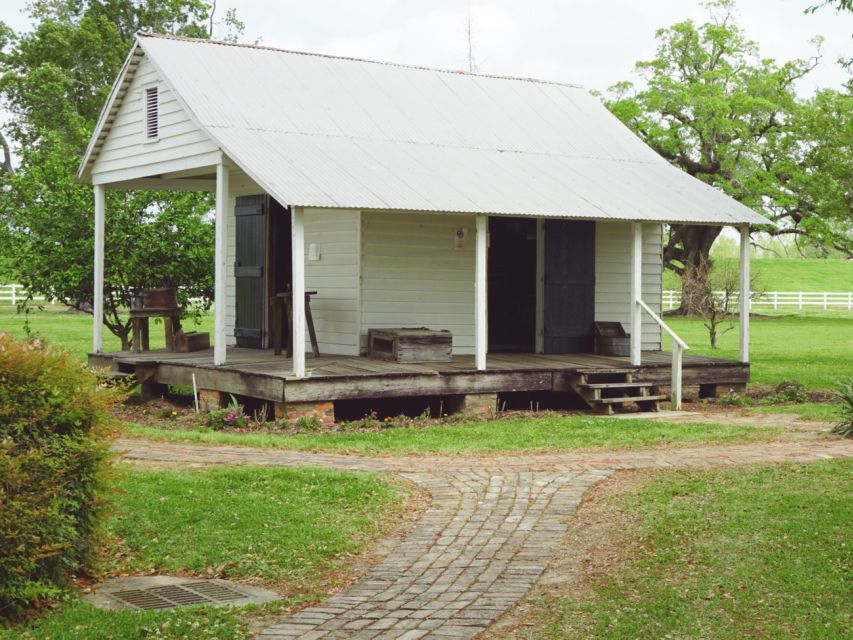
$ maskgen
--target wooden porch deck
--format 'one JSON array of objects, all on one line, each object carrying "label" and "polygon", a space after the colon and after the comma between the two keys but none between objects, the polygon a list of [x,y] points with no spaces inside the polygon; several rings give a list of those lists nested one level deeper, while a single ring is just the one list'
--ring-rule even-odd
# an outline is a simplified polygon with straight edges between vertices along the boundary
[{"label": "wooden porch deck", "polygon": [[[89,355],[89,366],[110,368],[116,371],[136,374],[138,379],[165,384],[192,385],[194,374],[197,387],[276,402],[319,402],[365,398],[453,395],[526,391],[568,391],[568,377],[581,373],[601,373],[631,371],[635,382],[648,382],[668,387],[671,377],[671,354],[667,352],[644,352],[642,366],[632,367],[628,358],[584,353],[552,355],[511,353],[489,354],[485,371],[475,370],[473,356],[454,356],[450,363],[403,364],[369,359],[365,357],[326,355],[316,358],[306,355],[307,378],[293,378],[291,359],[273,354],[272,350],[228,348],[226,365],[213,366],[213,349],[189,353],[175,353],[158,350],[139,353],[119,352]],[[750,364],[704,356],[685,355],[683,361],[683,385],[739,385],[748,382]]]}]

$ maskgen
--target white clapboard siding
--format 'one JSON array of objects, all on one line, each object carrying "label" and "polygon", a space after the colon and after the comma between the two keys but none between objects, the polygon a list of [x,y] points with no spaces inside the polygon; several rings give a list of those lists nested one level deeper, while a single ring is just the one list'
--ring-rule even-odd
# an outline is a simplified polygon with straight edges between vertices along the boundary
[{"label": "white clapboard siding", "polygon": [[[388,212],[363,212],[362,217],[362,244],[361,323],[362,349],[366,348],[366,337],[368,328],[424,327],[439,330],[447,329],[453,333],[453,352],[457,354],[472,354],[474,349],[474,291],[474,216]],[[468,230],[463,248],[455,248],[455,231],[460,227]]]},{"label": "white clapboard siding", "polygon": [[[137,173],[144,167],[143,175],[155,175],[179,166],[187,168],[209,164],[210,154],[218,152],[218,146],[211,141],[208,135],[195,125],[174,95],[159,78],[157,72],[147,58],[143,57],[134,74],[127,93],[118,110],[102,147],[92,168],[93,177],[120,180],[129,176],[123,172],[130,171]],[[158,89],[159,137],[153,140],[146,137],[145,116],[145,88],[154,86]]]},{"label": "white clapboard siding", "polygon": [[[361,215],[359,211],[320,209],[306,209],[304,217],[305,231],[305,290],[319,292],[311,301],[312,314],[321,354],[359,355],[359,263]],[[317,247],[321,259],[314,261],[308,259],[311,244]],[[310,348],[310,343],[306,343],[306,348]]]},{"label": "white clapboard siding", "polygon": [[[595,318],[599,321],[620,321],[628,332],[630,324],[630,279],[631,223],[596,221],[596,265]],[[656,313],[661,314],[662,270],[662,227],[658,224],[644,224],[643,229],[643,257],[642,298]],[[644,313],[642,349],[647,350],[659,350],[661,343],[660,327],[648,315]]]}]

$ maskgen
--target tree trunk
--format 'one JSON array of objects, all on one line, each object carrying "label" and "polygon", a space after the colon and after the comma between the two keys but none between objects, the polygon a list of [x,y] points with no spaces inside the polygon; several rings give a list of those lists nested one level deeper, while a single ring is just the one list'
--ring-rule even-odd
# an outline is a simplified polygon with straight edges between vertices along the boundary
[{"label": "tree trunk", "polygon": [[120,324],[108,321],[105,321],[104,324],[110,332],[120,340],[122,351],[130,351],[132,347],[132,324],[129,320]]},{"label": "tree trunk", "polygon": [[[664,267],[672,270],[680,276],[684,273],[685,269],[693,269],[695,273],[700,273],[699,266],[708,263],[712,245],[721,232],[723,227],[716,226],[675,224],[670,226],[670,238],[663,251],[663,257]],[[670,312],[669,315],[688,315],[689,311],[685,302],[688,298],[684,283],[682,280],[682,291],[681,304],[679,308]]]}]

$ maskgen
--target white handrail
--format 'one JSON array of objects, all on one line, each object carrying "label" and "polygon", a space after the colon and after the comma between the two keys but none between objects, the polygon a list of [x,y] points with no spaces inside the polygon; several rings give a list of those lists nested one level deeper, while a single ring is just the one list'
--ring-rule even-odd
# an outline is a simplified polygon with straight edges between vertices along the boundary
[{"label": "white handrail", "polygon": [[672,350],[671,385],[672,405],[675,410],[680,410],[682,406],[682,351],[690,348],[642,299],[637,298],[636,303],[652,317],[657,323],[672,339]]},{"label": "white handrail", "polygon": [[660,326],[681,348],[686,350],[690,348],[660,317],[642,300],[638,298],[637,302]]}]

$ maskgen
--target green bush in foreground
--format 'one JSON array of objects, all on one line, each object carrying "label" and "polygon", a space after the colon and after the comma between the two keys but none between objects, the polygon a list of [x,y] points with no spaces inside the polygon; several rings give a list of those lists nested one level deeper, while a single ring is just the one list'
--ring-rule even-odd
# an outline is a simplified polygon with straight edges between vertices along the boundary
[{"label": "green bush in foreground", "polygon": [[19,341],[0,333],[0,620],[16,618],[30,606],[59,594],[71,575],[89,568],[93,555],[98,520],[103,506],[99,497],[107,451],[101,429],[114,393],[98,387],[95,377],[64,351],[47,347],[35,341]]},{"label": "green bush in foreground", "polygon": [[848,378],[840,383],[839,388],[835,395],[841,404],[840,412],[842,416],[833,429],[833,432],[844,437],[853,437],[853,378]]}]

